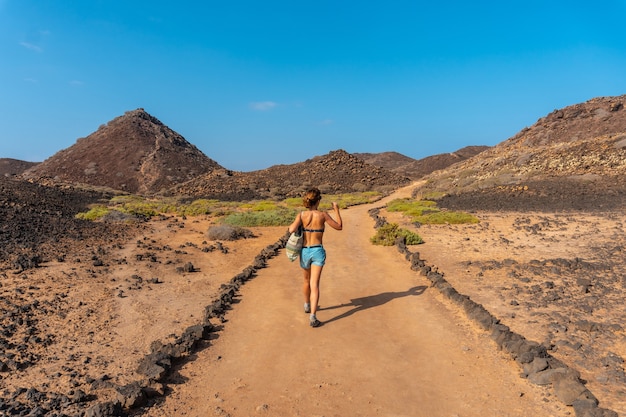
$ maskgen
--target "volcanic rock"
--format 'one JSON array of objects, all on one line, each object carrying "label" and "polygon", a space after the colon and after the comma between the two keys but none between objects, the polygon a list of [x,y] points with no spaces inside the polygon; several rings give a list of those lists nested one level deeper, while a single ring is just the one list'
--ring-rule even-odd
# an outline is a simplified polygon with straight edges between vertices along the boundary
[{"label": "volcanic rock", "polygon": [[43,259],[51,259],[62,258],[71,254],[76,256],[80,253],[89,252],[87,242],[99,242],[124,236],[129,226],[118,223],[97,223],[76,219],[75,214],[88,209],[88,205],[109,199],[113,195],[69,187],[49,187],[0,176],[0,239],[0,262],[12,259],[16,268],[21,270],[35,267]]}]

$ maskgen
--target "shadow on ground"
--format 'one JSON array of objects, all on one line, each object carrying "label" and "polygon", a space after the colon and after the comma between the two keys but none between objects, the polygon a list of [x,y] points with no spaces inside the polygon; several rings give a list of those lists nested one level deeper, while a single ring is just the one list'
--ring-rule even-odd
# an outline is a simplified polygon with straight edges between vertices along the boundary
[{"label": "shadow on ground", "polygon": [[415,286],[406,291],[398,292],[386,292],[375,295],[353,299],[348,303],[322,308],[319,310],[330,310],[340,308],[353,306],[353,308],[324,322],[325,324],[348,317],[354,314],[365,310],[383,305],[395,299],[410,296],[418,296],[424,293],[427,287],[425,286]]}]

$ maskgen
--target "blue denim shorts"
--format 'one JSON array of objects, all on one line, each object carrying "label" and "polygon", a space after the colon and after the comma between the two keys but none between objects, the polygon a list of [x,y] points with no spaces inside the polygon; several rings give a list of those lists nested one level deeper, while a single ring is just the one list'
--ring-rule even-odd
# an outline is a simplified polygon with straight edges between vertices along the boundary
[{"label": "blue denim shorts", "polygon": [[326,254],[325,249],[320,244],[319,246],[307,247],[303,247],[300,257],[300,266],[304,269],[309,269],[313,265],[320,266],[324,266],[326,258]]}]

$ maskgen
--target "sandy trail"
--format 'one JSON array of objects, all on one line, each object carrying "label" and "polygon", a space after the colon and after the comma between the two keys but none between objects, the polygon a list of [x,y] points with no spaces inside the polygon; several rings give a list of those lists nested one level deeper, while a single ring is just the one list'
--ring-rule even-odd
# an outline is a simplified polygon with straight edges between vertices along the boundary
[{"label": "sandy trail", "polygon": [[373,246],[368,239],[374,234],[373,221],[366,211],[382,202],[342,210],[344,230],[340,232],[328,229],[325,237],[328,259],[322,276],[319,318],[325,324],[315,330],[308,325],[308,315],[302,311],[301,272],[297,262],[290,263],[282,253],[241,289],[240,300],[226,316],[227,321],[209,348],[197,352],[196,358],[179,367],[178,384],[169,385],[172,391],[163,402],[144,411],[144,416],[250,416],[254,415],[293,416],[563,416],[571,414],[547,390],[520,378],[518,365],[498,351],[488,335],[476,328],[458,311],[427,286],[427,280],[412,270],[395,248]]}]

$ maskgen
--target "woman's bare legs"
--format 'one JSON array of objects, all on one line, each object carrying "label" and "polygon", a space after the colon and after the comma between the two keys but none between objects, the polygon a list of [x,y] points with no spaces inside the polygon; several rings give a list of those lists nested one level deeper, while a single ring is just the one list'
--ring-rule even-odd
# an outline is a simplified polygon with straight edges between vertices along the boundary
[{"label": "woman's bare legs", "polygon": [[305,304],[310,306],[315,306],[311,311],[311,313],[315,313],[317,310],[317,306],[319,302],[319,284],[321,277],[322,267],[312,265],[311,269],[303,269],[303,283],[302,290]]},{"label": "woman's bare legs", "polygon": [[304,308],[305,312],[310,313],[310,325],[313,327],[317,327],[322,324],[317,319],[316,315],[319,299],[319,284],[321,276],[322,268],[321,266],[311,265],[311,269],[303,269],[303,287],[302,287],[305,303]]},{"label": "woman's bare legs", "polygon": [[303,283],[302,290],[304,298],[305,308],[305,313],[310,313],[311,291],[310,283],[311,269],[303,269]]},{"label": "woman's bare legs", "polygon": [[310,269],[303,269],[303,284],[302,288],[305,306],[305,312],[310,313],[310,321],[312,326],[316,327],[321,324],[317,319],[316,314],[318,306],[320,294],[319,293],[319,285],[323,266],[311,265]]},{"label": "woman's bare legs", "polygon": [[311,269],[309,271],[309,281],[310,295],[311,315],[315,316],[318,306],[320,294],[319,293],[319,285],[323,266],[311,265]]}]

